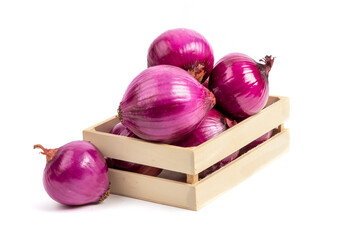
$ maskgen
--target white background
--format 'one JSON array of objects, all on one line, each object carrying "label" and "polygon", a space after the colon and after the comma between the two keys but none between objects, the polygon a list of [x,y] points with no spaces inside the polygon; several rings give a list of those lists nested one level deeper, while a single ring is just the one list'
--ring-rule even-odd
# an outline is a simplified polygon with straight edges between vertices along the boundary
[{"label": "white background", "polygon": [[[66,1],[13,1],[0,1],[0,46],[1,162],[0,239],[9,239],[210,239],[360,239],[360,203],[359,110],[360,64],[359,8],[355,1],[215,1]],[[271,94],[289,96],[291,101],[291,117],[285,126],[291,129],[291,150],[244,182],[227,192],[199,211],[195,212],[113,195],[101,204],[69,209],[53,201],[46,193],[41,182],[46,159],[31,147],[38,142],[50,148],[58,147],[70,141],[81,139],[83,129],[116,114],[116,109],[129,82],[146,67],[147,50],[152,40],[166,30],[179,27],[191,28],[204,35],[213,46],[216,61],[229,52],[242,52],[257,60],[269,54],[277,57],[269,77]]]}]

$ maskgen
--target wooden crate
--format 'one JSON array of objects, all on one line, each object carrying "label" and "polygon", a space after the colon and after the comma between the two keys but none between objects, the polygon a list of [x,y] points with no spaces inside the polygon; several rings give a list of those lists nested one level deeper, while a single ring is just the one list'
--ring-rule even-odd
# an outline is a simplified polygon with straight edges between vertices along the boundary
[{"label": "wooden crate", "polygon": [[[266,107],[259,113],[248,118],[210,140],[196,147],[184,148],[165,144],[153,143],[142,140],[107,133],[120,121],[114,116],[83,131],[83,139],[92,142],[107,157],[114,158],[164,169],[162,173],[156,177],[109,168],[109,177],[111,184],[111,193],[193,210],[198,210],[216,197],[239,183],[254,173],[286,150],[289,145],[289,130],[284,128],[284,122],[289,116],[289,101],[288,97],[270,96]],[[235,160],[203,179],[198,179],[198,173],[243,147],[272,129],[275,134],[268,140],[242,155]]]}]

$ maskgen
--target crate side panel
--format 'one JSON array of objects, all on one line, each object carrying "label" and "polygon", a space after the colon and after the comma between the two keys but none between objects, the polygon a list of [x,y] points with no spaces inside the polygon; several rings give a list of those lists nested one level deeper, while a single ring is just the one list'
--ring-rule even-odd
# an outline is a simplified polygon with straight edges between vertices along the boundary
[{"label": "crate side panel", "polygon": [[279,96],[269,96],[268,99],[267,103],[266,103],[264,108],[265,108],[276,102],[280,100],[280,98],[283,98]]},{"label": "crate side panel", "polygon": [[290,139],[288,130],[284,129],[284,131],[277,134],[272,138],[241,156],[236,160],[199,182],[196,186],[197,207],[201,208],[216,197],[228,190],[232,188],[252,175],[267,164],[287,150],[289,146]]},{"label": "crate side panel", "polygon": [[109,179],[111,183],[110,188],[111,193],[135,198],[162,204],[183,208],[192,210],[196,210],[195,191],[194,186],[187,184],[165,179],[135,173],[112,169],[109,169]]},{"label": "crate side panel", "polygon": [[94,129],[95,130],[97,131],[109,133],[111,130],[116,124],[120,122],[119,118],[117,116],[113,116],[115,117],[110,118],[107,120],[95,126]]},{"label": "crate side panel", "polygon": [[253,116],[248,118],[214,138],[195,148],[194,149],[195,172],[198,173],[224,158],[243,147],[252,141],[263,135],[267,132],[277,127],[289,118],[289,102],[287,97],[279,97],[278,101],[272,99],[273,103],[259,113]]},{"label": "crate side panel", "polygon": [[100,132],[93,129],[88,129],[83,131],[83,139],[92,143],[107,157],[118,159],[160,168],[180,172],[192,174],[194,171],[193,153],[191,149],[178,147],[164,144],[158,144],[146,142],[141,140],[117,135]]}]

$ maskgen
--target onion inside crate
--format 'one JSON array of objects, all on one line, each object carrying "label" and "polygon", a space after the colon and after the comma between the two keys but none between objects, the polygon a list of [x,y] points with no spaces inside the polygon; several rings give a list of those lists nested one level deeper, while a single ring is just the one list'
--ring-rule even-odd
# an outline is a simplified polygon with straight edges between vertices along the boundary
[{"label": "onion inside crate", "polygon": [[[165,169],[163,169],[161,173],[157,176],[156,177],[162,178],[164,179],[176,181],[186,183],[186,174]],[[277,134],[281,132],[280,128],[282,127],[280,126],[277,128],[275,128],[271,130],[271,134],[270,138],[265,141],[264,142],[245,152],[240,152],[239,156],[232,161],[220,168],[202,178],[199,178],[199,181],[203,180],[219,171],[221,169],[228,166],[229,165],[233,162],[239,159],[239,157],[240,157],[245,154],[251,150],[258,148],[261,145],[272,138]],[[110,127],[105,127],[107,128],[102,128],[101,130],[97,129],[98,131],[102,130],[106,132],[106,130]],[[125,170],[120,170],[123,171],[127,171]],[[140,173],[135,173],[138,174],[142,174]],[[116,122],[115,124],[118,122],[114,121]]]},{"label": "onion inside crate", "polygon": [[[163,144],[156,144],[139,140],[114,135],[108,133],[119,120],[116,115],[83,130],[83,139],[92,142],[106,156],[122,159],[150,166],[156,166],[162,169],[170,169],[171,171],[165,170],[159,178],[110,168],[108,173],[111,184],[111,193],[161,204],[193,210],[199,210],[222,194],[253,175],[259,170],[289,149],[290,139],[290,131],[284,127],[284,122],[289,118],[290,108],[290,102],[288,97],[276,96],[270,96],[267,104],[261,112],[240,122],[235,126],[225,131],[218,136],[197,147],[191,148],[184,148]],[[226,153],[233,151],[250,142],[270,128],[276,128],[272,137],[225,166],[204,178],[197,181],[197,170],[204,169],[213,164]]]}]

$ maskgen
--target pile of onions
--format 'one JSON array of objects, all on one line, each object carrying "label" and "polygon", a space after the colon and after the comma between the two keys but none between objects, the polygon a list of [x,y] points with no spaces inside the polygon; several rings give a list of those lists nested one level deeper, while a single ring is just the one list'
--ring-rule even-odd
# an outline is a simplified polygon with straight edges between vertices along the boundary
[{"label": "pile of onions", "polygon": [[215,105],[215,99],[213,94],[192,77],[189,73],[182,69],[174,66],[166,65],[160,65],[148,68],[139,74],[129,85],[118,108],[118,113],[121,123],[137,136],[145,140],[169,143],[181,138],[192,131],[200,122],[211,108]]},{"label": "pile of onions", "polygon": [[68,143],[57,149],[47,149],[40,145],[34,145],[34,148],[39,148],[43,150],[42,154],[46,155],[46,166],[43,175],[43,183],[46,191],[51,198],[60,203],[66,205],[74,206],[101,202],[109,196],[108,168],[104,157],[98,149],[92,144],[86,141],[75,141]]},{"label": "pile of onions", "polygon": [[184,69],[196,78],[199,82],[203,82],[209,75],[213,68],[214,60],[213,50],[207,40],[200,34],[193,30],[180,28],[166,31],[156,38],[151,44],[149,48],[147,57],[148,67],[158,65],[173,65]]},{"label": "pile of onions", "polygon": [[[126,90],[117,110],[120,123],[114,126],[110,133],[143,140],[170,144],[183,147],[190,147],[197,146],[220,134],[230,127],[246,118],[259,112],[266,104],[269,93],[268,77],[274,61],[271,56],[267,56],[259,63],[243,53],[235,53],[229,54],[220,59],[214,67],[214,56],[212,48],[207,40],[200,34],[193,30],[180,28],[167,31],[158,36],[151,44],[148,50],[147,57],[148,68],[135,77]],[[103,201],[109,194],[108,167],[154,176],[159,175],[162,169],[110,158],[106,160],[99,150],[89,142],[83,141],[73,141],[57,149],[47,149],[38,144],[33,147],[43,149],[42,154],[46,155],[47,161],[43,177],[44,187],[51,198],[60,203],[67,205],[81,205]],[[244,153],[271,137],[271,131],[200,173],[198,177],[203,178],[232,161],[240,154]]]},{"label": "pile of onions", "polygon": [[[108,167],[112,168],[117,169],[134,172],[147,175],[154,176],[158,176],[162,171],[162,169],[157,168],[153,167],[121,160],[110,158],[106,159]],[[126,128],[123,124],[119,123],[118,123],[111,129],[110,133],[118,135],[127,137],[138,138],[136,135]]]},{"label": "pile of onions", "polygon": [[233,53],[225,56],[217,63],[212,72],[209,79],[209,88],[215,95],[217,102],[217,106],[223,113],[236,120],[242,120],[259,112],[265,105],[267,101],[269,93],[268,78],[269,73],[275,59],[270,56],[266,56],[263,60],[264,64],[257,63],[247,55],[239,53]]}]

